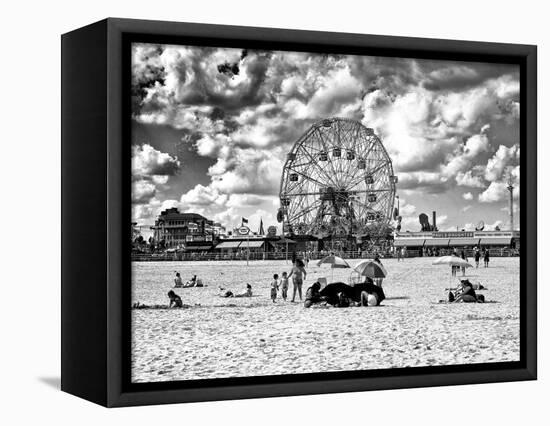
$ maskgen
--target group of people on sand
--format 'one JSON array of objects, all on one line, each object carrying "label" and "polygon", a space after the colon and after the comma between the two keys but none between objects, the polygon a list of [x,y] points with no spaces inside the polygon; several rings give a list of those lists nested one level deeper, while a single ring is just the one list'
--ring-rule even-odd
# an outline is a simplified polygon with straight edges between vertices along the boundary
[{"label": "group of people on sand", "polygon": [[318,281],[308,288],[305,299],[304,307],[309,308],[315,305],[327,307],[328,306],[339,307],[339,308],[359,306],[365,307],[372,306],[379,306],[381,302],[386,298],[383,289],[375,284],[370,278],[367,278],[364,283],[357,284],[350,286],[344,283],[331,283],[321,290],[321,285]]},{"label": "group of people on sand", "polygon": [[[319,281],[314,282],[305,292],[304,307],[309,308],[315,305],[340,307],[361,306],[378,306],[386,298],[382,286],[382,279],[372,279],[366,276],[364,282],[352,285],[340,282],[327,284],[324,289]],[[290,272],[282,272],[281,277],[274,273],[270,288],[270,299],[274,304],[279,296],[285,301],[287,301],[290,284],[292,280],[292,297],[291,302],[295,302],[297,295],[302,302],[302,288],[307,276],[304,262],[298,258],[293,260],[293,265]],[[473,284],[467,279],[461,279],[457,288],[448,292],[447,303],[480,303],[485,302],[484,296],[476,293],[475,289],[480,290],[486,289],[480,284]],[[241,294],[219,287],[219,297],[229,298],[253,297],[252,285],[247,283],[246,288]],[[180,273],[176,271],[175,288],[203,286],[195,274],[185,285],[182,281]],[[171,289],[168,293],[169,301],[169,307],[183,307],[182,299]],[[477,248],[474,253],[476,268],[482,255],[486,267],[488,267],[489,259],[489,251],[484,249],[482,254]],[[465,250],[461,250],[460,255],[455,248],[453,254],[467,260]],[[456,277],[459,267],[453,267],[452,274]],[[381,264],[381,259],[377,255],[374,261]]]},{"label": "group of people on sand", "polygon": [[180,272],[176,272],[176,276],[174,280],[174,288],[179,288],[198,287],[202,287],[204,286],[203,281],[199,279],[198,280],[197,275],[193,275],[190,280],[189,280],[185,283],[183,283]]},{"label": "group of people on sand", "polygon": [[291,273],[283,272],[280,280],[278,274],[274,274],[270,289],[270,297],[273,303],[275,303],[280,289],[281,291],[281,296],[285,302],[288,296],[289,281],[292,277],[293,289],[292,298],[291,302],[295,302],[297,293],[302,302],[302,289],[303,283],[307,276],[307,272],[305,268],[305,265],[301,259],[296,259],[290,272]]},{"label": "group of people on sand", "polygon": [[474,257],[476,268],[478,268],[479,264],[480,258],[483,258],[484,265],[485,269],[489,267],[490,256],[489,251],[485,247],[481,252],[478,247],[475,247],[474,252]]}]

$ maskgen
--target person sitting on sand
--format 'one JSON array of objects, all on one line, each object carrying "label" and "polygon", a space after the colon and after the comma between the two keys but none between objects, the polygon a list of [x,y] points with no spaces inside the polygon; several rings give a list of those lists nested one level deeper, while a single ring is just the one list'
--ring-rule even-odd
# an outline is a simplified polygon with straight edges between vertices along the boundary
[{"label": "person sitting on sand", "polygon": [[361,303],[360,301],[361,306],[365,307],[372,306],[379,306],[380,302],[378,299],[377,295],[374,293],[369,293],[366,291],[362,291],[361,294]]},{"label": "person sitting on sand", "polygon": [[317,281],[308,288],[306,292],[305,297],[304,308],[308,308],[312,306],[312,304],[321,302],[323,300],[320,294],[321,284]]},{"label": "person sitting on sand", "polygon": [[296,293],[299,292],[300,302],[302,299],[302,289],[303,281],[307,278],[307,273],[305,269],[304,264],[300,259],[296,259],[293,268],[287,278],[292,278],[293,284],[293,293],[292,302],[295,302]]},{"label": "person sitting on sand", "polygon": [[176,277],[174,280],[174,284],[175,282],[174,288],[177,288],[184,287],[184,285],[181,276],[179,272],[176,272]]},{"label": "person sitting on sand", "polygon": [[339,294],[338,292],[338,303],[334,306],[342,308],[345,307],[349,307],[355,304],[344,292],[340,292]]},{"label": "person sitting on sand", "polygon": [[457,303],[461,302],[466,303],[473,303],[477,302],[477,296],[472,284],[471,284],[469,280],[461,280],[461,283],[458,288],[454,295],[450,291],[449,296],[449,302]]},{"label": "person sitting on sand", "polygon": [[172,290],[171,289],[168,293],[168,296],[170,300],[169,307],[171,308],[174,304],[174,307],[178,308],[182,308],[183,306],[183,304],[181,298]]}]

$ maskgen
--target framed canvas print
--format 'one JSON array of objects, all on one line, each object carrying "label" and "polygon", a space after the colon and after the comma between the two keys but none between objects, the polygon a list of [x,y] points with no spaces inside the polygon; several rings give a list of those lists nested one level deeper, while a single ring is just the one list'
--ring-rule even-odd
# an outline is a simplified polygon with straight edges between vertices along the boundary
[{"label": "framed canvas print", "polygon": [[107,406],[119,406],[536,379],[536,46],[115,19],[107,19],[62,36],[62,390]]}]

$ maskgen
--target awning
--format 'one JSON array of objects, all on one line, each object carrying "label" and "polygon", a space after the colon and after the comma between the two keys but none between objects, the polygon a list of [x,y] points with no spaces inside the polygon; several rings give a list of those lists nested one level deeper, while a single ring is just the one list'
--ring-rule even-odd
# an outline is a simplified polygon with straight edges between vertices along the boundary
[{"label": "awning", "polygon": [[479,238],[452,238],[449,243],[450,246],[475,246],[479,244]]},{"label": "awning", "polygon": [[425,244],[426,247],[430,246],[433,247],[435,246],[440,247],[448,247],[449,243],[449,239],[439,238],[435,238],[431,239],[426,239]]},{"label": "awning", "polygon": [[241,247],[242,248],[257,248],[261,247],[264,243],[264,241],[263,240],[257,241],[258,240],[254,240],[252,241],[243,241]]},{"label": "awning", "polygon": [[214,248],[219,249],[234,249],[239,248],[240,244],[241,246],[242,241],[223,241]]},{"label": "awning", "polygon": [[394,246],[399,247],[404,247],[402,246],[409,247],[419,247],[424,245],[424,239],[406,238],[401,238],[403,239],[398,239],[394,240]]},{"label": "awning", "polygon": [[480,245],[488,245],[486,246],[495,245],[510,245],[511,243],[512,237],[497,237],[493,238],[482,238],[480,242]]}]

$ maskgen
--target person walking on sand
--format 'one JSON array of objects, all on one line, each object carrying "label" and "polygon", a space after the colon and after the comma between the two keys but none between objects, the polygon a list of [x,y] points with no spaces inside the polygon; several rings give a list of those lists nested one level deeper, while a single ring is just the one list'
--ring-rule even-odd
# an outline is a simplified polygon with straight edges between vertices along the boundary
[{"label": "person walking on sand", "polygon": [[[468,260],[466,253],[464,249],[461,250],[461,255],[460,257],[467,262]],[[462,266],[461,268],[462,272],[462,275],[465,276],[466,267]]]},{"label": "person walking on sand", "polygon": [[478,248],[476,247],[474,255],[474,257],[476,268],[478,268],[481,255],[480,257],[480,252]]},{"label": "person walking on sand", "polygon": [[293,268],[287,278],[292,278],[293,284],[293,293],[292,302],[294,302],[296,297],[296,292],[299,292],[300,301],[302,301],[302,289],[303,281],[307,278],[307,273],[304,267],[303,263],[300,259],[296,259]]},{"label": "person walking on sand", "polygon": [[286,303],[288,290],[289,285],[288,280],[288,276],[287,272],[283,272],[282,274],[281,283],[281,296]]},{"label": "person walking on sand", "polygon": [[484,264],[485,268],[488,268],[489,266],[490,255],[489,254],[489,250],[485,249],[484,252]]},{"label": "person walking on sand", "polygon": [[272,283],[271,284],[271,298],[273,303],[275,303],[277,297],[277,293],[279,288],[279,282],[278,278],[279,278],[278,274],[274,274]]},{"label": "person walking on sand", "polygon": [[[380,278],[373,278],[374,283],[379,287],[382,287],[383,278],[379,277]],[[379,254],[377,253],[374,258],[374,262],[378,263],[379,265],[383,266]]]}]

